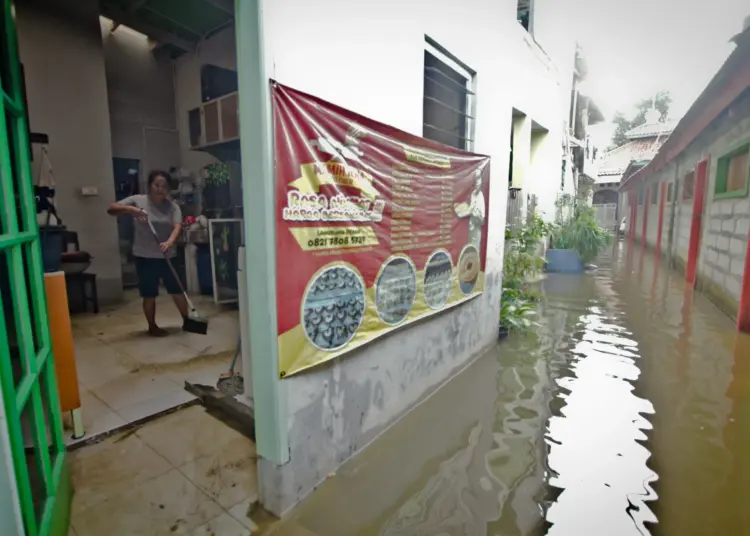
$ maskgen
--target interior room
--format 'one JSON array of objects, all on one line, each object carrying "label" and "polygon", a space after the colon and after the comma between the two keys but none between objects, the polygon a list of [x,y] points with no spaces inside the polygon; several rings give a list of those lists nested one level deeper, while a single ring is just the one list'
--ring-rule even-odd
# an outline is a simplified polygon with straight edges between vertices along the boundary
[{"label": "interior room", "polygon": [[[233,2],[192,1],[190,11],[164,0],[95,0],[73,1],[27,0],[17,2],[16,16],[33,160],[32,165],[46,271],[64,271],[73,333],[83,435],[69,418],[68,442],[84,441],[196,400],[185,388],[185,382],[216,386],[221,374],[227,374],[239,349],[238,248],[243,244],[238,105]],[[167,337],[149,337],[144,317],[133,256],[134,222],[132,217],[107,215],[109,204],[147,191],[147,176],[153,170],[164,170],[170,175],[170,197],[181,209],[182,227],[173,264],[200,316],[209,321],[207,335],[183,332],[181,315],[162,286],[156,304],[157,324],[168,331]],[[233,371],[241,374],[241,359],[236,359]]]}]

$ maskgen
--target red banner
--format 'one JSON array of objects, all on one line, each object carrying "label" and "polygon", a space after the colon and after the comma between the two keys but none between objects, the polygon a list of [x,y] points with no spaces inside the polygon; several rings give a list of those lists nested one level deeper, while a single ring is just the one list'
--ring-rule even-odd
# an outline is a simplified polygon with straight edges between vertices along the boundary
[{"label": "red banner", "polygon": [[468,153],[402,132],[306,94],[272,82],[276,170],[277,288],[279,368],[282,378],[355,349],[391,331],[475,297],[484,289],[489,183],[489,157]]}]

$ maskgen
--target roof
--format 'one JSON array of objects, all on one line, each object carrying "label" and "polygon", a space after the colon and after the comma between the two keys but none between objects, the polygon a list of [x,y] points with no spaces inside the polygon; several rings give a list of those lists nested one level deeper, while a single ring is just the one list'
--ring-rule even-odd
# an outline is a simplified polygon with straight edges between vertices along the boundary
[{"label": "roof", "polygon": [[659,149],[667,140],[667,136],[657,137],[653,136],[647,138],[635,139],[621,146],[606,152],[600,159],[597,179],[596,183],[609,182],[618,182],[628,167],[633,162],[637,162],[650,161],[657,153]]},{"label": "roof", "polygon": [[750,29],[746,22],[745,29],[731,39],[738,45],[677,125],[670,136],[649,164],[622,183],[620,188],[625,189],[626,184],[642,181],[662,169],[681,154],[703,131],[750,87]]},{"label": "roof", "polygon": [[636,139],[640,138],[667,135],[671,133],[677,125],[677,121],[672,120],[668,120],[664,122],[647,123],[634,127],[625,133],[625,136],[629,139]]},{"label": "roof", "polygon": [[100,14],[119,24],[125,25],[150,37],[178,53],[195,51],[201,41],[234,23],[234,0],[100,0]]}]

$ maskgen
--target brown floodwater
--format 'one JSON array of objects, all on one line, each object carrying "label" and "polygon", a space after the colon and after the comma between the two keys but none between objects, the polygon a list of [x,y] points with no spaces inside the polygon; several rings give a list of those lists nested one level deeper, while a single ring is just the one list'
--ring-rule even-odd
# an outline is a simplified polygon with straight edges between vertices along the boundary
[{"label": "brown floodwater", "polygon": [[541,282],[540,327],[530,334],[513,335],[495,346],[341,468],[290,515],[273,534],[319,536],[513,536],[517,535],[602,536],[650,534],[676,536],[709,535],[750,535],[750,337],[736,334],[733,322],[717,310],[704,296],[685,290],[684,278],[653,256],[619,242],[595,272],[579,276],[551,275]]}]

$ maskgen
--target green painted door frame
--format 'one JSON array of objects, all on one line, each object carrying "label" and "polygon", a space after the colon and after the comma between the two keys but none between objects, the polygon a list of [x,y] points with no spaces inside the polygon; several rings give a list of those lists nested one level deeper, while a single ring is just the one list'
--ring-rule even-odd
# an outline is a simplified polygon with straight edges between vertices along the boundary
[{"label": "green painted door frame", "polygon": [[66,536],[68,529],[71,495],[71,488],[62,430],[61,416],[48,322],[42,261],[30,162],[30,149],[17,44],[13,5],[10,0],[0,0],[0,292],[0,385],[21,512],[27,536]]}]

